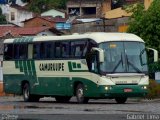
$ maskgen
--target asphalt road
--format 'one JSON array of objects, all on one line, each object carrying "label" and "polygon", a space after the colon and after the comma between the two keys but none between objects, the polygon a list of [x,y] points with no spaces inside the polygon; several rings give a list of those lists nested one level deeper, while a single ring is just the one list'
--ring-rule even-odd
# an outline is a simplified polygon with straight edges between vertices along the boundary
[{"label": "asphalt road", "polygon": [[43,98],[38,102],[30,102],[28,103],[23,101],[22,97],[18,96],[14,97],[9,96],[11,97],[0,97],[0,120],[2,119],[6,119],[10,120],[11,119],[21,119],[26,120],[30,119],[39,120],[70,120],[160,120],[160,99],[153,100],[135,99],[130,99],[125,103],[127,104],[118,104],[113,100],[90,100],[88,104],[77,104],[75,98],[72,98],[70,103],[57,103],[54,98]]}]

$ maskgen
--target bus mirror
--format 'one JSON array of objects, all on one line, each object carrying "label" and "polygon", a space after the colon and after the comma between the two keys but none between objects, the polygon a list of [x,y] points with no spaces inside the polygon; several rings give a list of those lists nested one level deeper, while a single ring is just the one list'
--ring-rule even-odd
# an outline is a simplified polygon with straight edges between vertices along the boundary
[{"label": "bus mirror", "polygon": [[158,62],[158,51],[152,48],[147,48],[147,54],[149,59],[149,63]]},{"label": "bus mirror", "polygon": [[104,51],[102,49],[93,47],[92,50],[92,51],[96,51],[100,54],[98,54],[99,62],[102,63],[104,62]]},{"label": "bus mirror", "polygon": [[141,65],[146,65],[147,64],[147,60],[142,58],[144,57],[143,56],[146,50],[147,49],[143,49],[140,54],[140,59]]}]

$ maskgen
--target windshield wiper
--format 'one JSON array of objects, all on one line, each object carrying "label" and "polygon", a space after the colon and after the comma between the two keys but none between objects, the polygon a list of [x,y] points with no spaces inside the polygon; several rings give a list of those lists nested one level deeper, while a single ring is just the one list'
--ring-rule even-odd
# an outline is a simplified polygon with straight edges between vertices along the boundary
[{"label": "windshield wiper", "polygon": [[123,68],[123,64],[122,53],[121,54],[121,58],[118,62],[117,64],[114,68],[112,72],[113,73],[114,73],[122,61],[122,66]]},{"label": "windshield wiper", "polygon": [[141,73],[143,72],[132,63],[128,60],[128,56],[126,54],[127,65],[128,71],[129,69],[129,65],[133,67],[131,68],[135,68],[133,69],[137,71],[135,72]]}]

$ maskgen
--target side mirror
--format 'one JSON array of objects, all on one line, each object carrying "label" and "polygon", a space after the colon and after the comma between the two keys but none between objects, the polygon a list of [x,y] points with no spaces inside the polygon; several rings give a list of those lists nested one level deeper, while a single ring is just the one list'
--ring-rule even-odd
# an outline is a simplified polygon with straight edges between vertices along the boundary
[{"label": "side mirror", "polygon": [[148,52],[148,57],[151,59],[151,63],[156,62],[158,62],[158,51],[152,48],[147,48]]},{"label": "side mirror", "polygon": [[[143,49],[140,54],[140,61],[142,66],[147,64],[147,60],[146,59],[142,59],[144,58],[143,55],[147,56],[146,55],[145,52],[146,54],[146,49]],[[146,58],[146,57],[145,56],[145,58]]]},{"label": "side mirror", "polygon": [[104,62],[104,51],[100,48],[93,47],[92,50],[92,51],[96,51],[100,54],[98,54],[99,62],[102,63]]}]

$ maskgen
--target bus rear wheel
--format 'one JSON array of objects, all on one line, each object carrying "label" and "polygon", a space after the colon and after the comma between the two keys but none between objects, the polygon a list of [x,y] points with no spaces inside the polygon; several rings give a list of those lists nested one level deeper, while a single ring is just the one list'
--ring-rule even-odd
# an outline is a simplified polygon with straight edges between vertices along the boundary
[{"label": "bus rear wheel", "polygon": [[40,97],[36,95],[31,95],[30,92],[30,87],[29,83],[25,83],[23,87],[23,98],[25,102],[35,102],[39,101]]},{"label": "bus rear wheel", "polygon": [[31,97],[30,99],[30,93],[29,84],[27,83],[25,83],[23,87],[23,98],[25,102],[30,102]]},{"label": "bus rear wheel", "polygon": [[55,98],[57,102],[61,103],[65,103],[70,102],[68,101],[72,98],[69,96],[56,96]]},{"label": "bus rear wheel", "polygon": [[119,104],[123,104],[127,101],[127,97],[118,97],[114,99],[116,100],[115,101]]},{"label": "bus rear wheel", "polygon": [[84,96],[84,85],[80,83],[80,84],[77,85],[76,90],[76,94],[77,102],[80,103],[88,103],[89,99],[88,98]]}]

